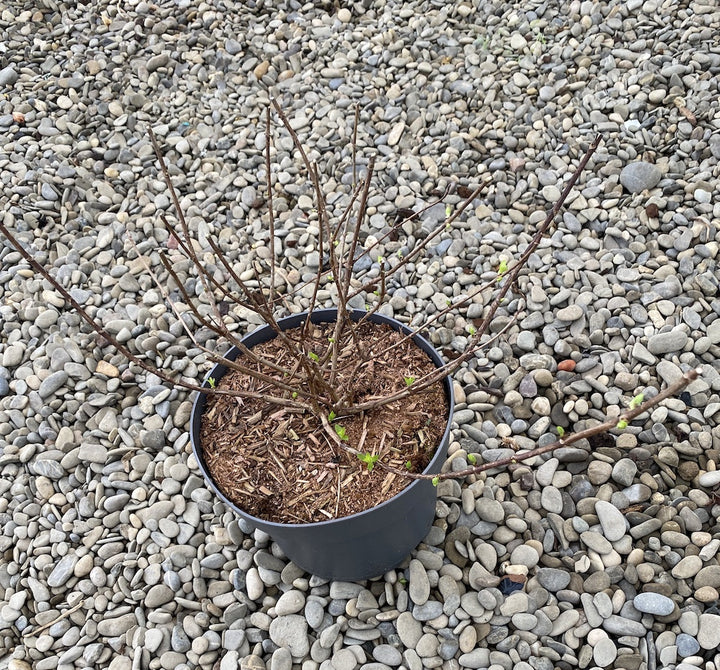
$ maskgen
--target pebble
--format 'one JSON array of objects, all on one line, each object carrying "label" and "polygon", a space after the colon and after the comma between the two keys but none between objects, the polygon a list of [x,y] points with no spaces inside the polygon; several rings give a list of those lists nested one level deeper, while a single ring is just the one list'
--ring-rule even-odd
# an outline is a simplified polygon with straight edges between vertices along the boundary
[{"label": "pebble", "polygon": [[611,542],[617,541],[625,535],[626,529],[626,520],[622,513],[613,505],[605,501],[600,500],[595,503],[595,510],[602,527],[604,537]]},{"label": "pebble", "polygon": [[562,495],[556,487],[552,486],[548,486],[543,489],[541,495],[541,505],[547,512],[559,514],[562,511],[563,505]]},{"label": "pebble", "polygon": [[624,188],[631,193],[639,193],[643,191],[652,189],[658,184],[662,177],[662,173],[656,165],[642,161],[638,161],[629,164],[624,167],[620,173],[620,181]]},{"label": "pebble", "polygon": [[63,586],[73,573],[76,564],[78,560],[77,554],[71,553],[61,558],[47,578],[47,585],[52,588]]},{"label": "pebble", "polygon": [[676,642],[678,654],[680,657],[684,658],[698,654],[700,650],[700,645],[694,637],[685,633],[681,633],[677,635]]},{"label": "pebble", "polygon": [[704,613],[699,615],[699,627],[696,637],[697,641],[701,648],[706,650],[715,649],[720,645],[720,615],[714,614]]},{"label": "pebble", "polygon": [[694,577],[701,569],[703,565],[702,559],[698,556],[693,555],[689,555],[682,558],[672,569],[671,574],[678,579],[688,579]]},{"label": "pebble", "polygon": [[4,68],[0,70],[0,86],[11,86],[16,83],[20,76],[16,69],[13,65],[9,65]]},{"label": "pebble", "polygon": [[538,552],[535,548],[525,544],[517,546],[513,551],[510,557],[511,564],[524,566],[531,568],[537,565],[540,559]]},{"label": "pebble", "polygon": [[61,370],[51,374],[43,380],[39,387],[38,392],[41,398],[46,398],[57,392],[69,379],[68,373],[63,370]]},{"label": "pebble", "polygon": [[613,480],[622,486],[628,487],[632,485],[636,474],[638,470],[637,464],[628,458],[620,458],[615,464],[612,469],[611,474]]},{"label": "pebble", "polygon": [[593,649],[593,659],[596,665],[603,668],[611,666],[617,658],[618,652],[616,645],[610,638],[605,637],[599,640],[595,645]]},{"label": "pebble", "polygon": [[720,470],[716,470],[714,471],[706,472],[699,474],[698,481],[699,485],[707,488],[711,488],[717,486],[720,482]]},{"label": "pebble", "polygon": [[410,598],[416,605],[422,605],[426,603],[430,594],[430,585],[426,570],[419,560],[411,560],[409,568],[409,592]]},{"label": "pebble", "polygon": [[674,329],[668,332],[659,333],[650,337],[647,344],[647,348],[650,353],[654,355],[658,355],[682,351],[688,339],[687,334],[682,330],[678,329]]},{"label": "pebble", "polygon": [[556,592],[564,589],[569,585],[571,578],[570,574],[564,570],[553,568],[540,568],[537,572],[537,577],[541,586],[551,592]]},{"label": "pebble", "polygon": [[[709,586],[715,588],[720,587],[720,565],[712,564],[703,567],[696,575],[693,582],[695,588],[698,589],[704,586]],[[702,559],[702,552],[700,556]]]},{"label": "pebble", "polygon": [[573,322],[579,319],[583,316],[583,312],[581,307],[577,305],[571,305],[567,307],[559,310],[558,309],[556,316],[561,321],[569,322]]},{"label": "pebble", "polygon": [[613,614],[603,620],[602,627],[609,633],[620,636],[625,635],[643,637],[645,633],[645,627],[639,622]]},{"label": "pebble", "polygon": [[398,635],[402,643],[408,648],[415,649],[422,635],[422,624],[409,612],[402,612],[396,620],[396,626]]},{"label": "pebble", "polygon": [[633,605],[638,611],[651,614],[658,616],[666,616],[672,613],[675,608],[675,603],[669,598],[658,593],[649,592],[638,594],[633,600]]},{"label": "pebble", "polygon": [[117,617],[109,618],[103,618],[97,625],[97,632],[102,636],[110,638],[119,636],[127,632],[132,626],[137,625],[137,619],[134,613],[128,613]]},{"label": "pebble", "polygon": [[150,588],[145,598],[144,603],[147,608],[157,608],[169,602],[174,598],[174,591],[164,584],[156,584]]},{"label": "pebble", "polygon": [[381,644],[373,647],[373,656],[375,660],[388,666],[392,666],[393,667],[401,665],[403,659],[401,653],[391,645],[387,644]]},{"label": "pebble", "polygon": [[279,616],[291,614],[294,614],[302,610],[305,604],[305,597],[300,591],[292,590],[281,595],[275,607],[276,614]]},{"label": "pebble", "polygon": [[310,644],[307,634],[307,623],[303,616],[292,614],[291,615],[279,616],[271,621],[269,629],[270,639],[278,646],[286,647],[294,658],[303,658],[308,652],[310,648]]}]

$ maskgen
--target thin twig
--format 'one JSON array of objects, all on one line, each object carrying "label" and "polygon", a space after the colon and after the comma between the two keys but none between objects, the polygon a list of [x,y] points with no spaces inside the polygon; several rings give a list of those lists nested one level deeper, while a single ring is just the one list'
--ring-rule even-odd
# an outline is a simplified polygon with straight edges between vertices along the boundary
[{"label": "thin twig", "polygon": [[509,457],[457,471],[450,471],[436,474],[408,473],[384,464],[379,460],[376,465],[388,471],[404,475],[413,479],[425,479],[438,480],[462,478],[496,468],[512,465],[553,451],[561,447],[567,447],[579,441],[617,428],[621,430],[623,423],[628,424],[638,416],[648,411],[664,400],[676,394],[703,374],[701,368],[695,368],[685,373],[678,380],[638,407],[631,408],[597,425],[578,432],[566,435],[552,443],[529,451],[515,454]]},{"label": "thin twig", "polygon": [[271,160],[271,115],[269,106],[266,111],[266,141],[265,150],[266,168],[267,176],[269,229],[270,237],[269,243],[270,257],[270,294],[271,302],[275,289],[275,271],[276,267],[275,256],[275,225],[273,204]]},{"label": "thin twig", "polygon": [[595,426],[566,436],[552,443],[527,452],[515,454],[514,456],[452,473],[444,473],[439,475],[440,479],[463,477],[471,474],[475,474],[498,467],[509,465],[553,451],[558,448],[568,446],[574,443],[611,430],[618,427],[623,421],[629,424],[633,419],[650,409],[669,397],[675,395],[700,376],[703,372],[699,367],[684,373],[682,377],[652,398],[636,408],[630,409]]},{"label": "thin twig", "polygon": [[[188,224],[183,212],[160,147],[151,126],[149,124],[147,129],[158,161],[160,165],[162,174],[169,191],[174,208],[180,222],[184,237],[187,243],[187,248],[190,259],[198,270],[200,275],[200,279],[206,292],[208,299],[218,321],[224,327],[223,320],[216,303],[207,277],[201,264],[194,250]],[[229,338],[232,342],[234,338],[231,333]]]},{"label": "thin twig", "polygon": [[[435,230],[430,232],[427,236],[417,243],[411,251],[400,259],[400,263],[393,269],[393,273],[399,271],[402,267],[418,258],[435,238],[447,229],[472,203],[482,192],[486,184],[482,184],[475,189],[472,194],[456,207],[452,215],[441,223]],[[413,219],[420,215],[425,211],[438,204],[442,203],[450,192],[449,187],[440,198],[406,219],[408,221]],[[370,290],[372,286],[372,282],[362,285],[351,294],[350,293],[349,299],[365,291]],[[381,243],[390,233],[391,231],[380,238],[363,252],[365,254],[369,253],[373,248]]]},{"label": "thin twig", "polygon": [[370,410],[419,392],[427,388],[436,382],[450,375],[468,360],[475,355],[481,338],[486,332],[497,310],[529,259],[541,242],[547,230],[559,212],[565,200],[599,144],[602,137],[598,134],[573,173],[560,197],[550,210],[525,251],[514,265],[507,273],[498,294],[492,302],[488,313],[476,330],[465,352],[456,359],[438,368],[431,373],[416,381],[409,387],[380,399],[375,399],[353,406],[351,411],[356,413]]},{"label": "thin twig", "polygon": [[337,518],[339,514],[339,509],[341,497],[341,470],[338,466],[338,473],[337,494],[336,503],[335,518]]},{"label": "thin twig", "polygon": [[40,265],[7,228],[0,220],[0,231],[33,268],[37,272],[51,284],[73,308],[84,321],[99,335],[130,361],[136,364],[144,370],[172,385],[203,393],[212,393],[237,397],[237,396],[265,400],[270,403],[300,409],[304,405],[285,398],[279,398],[266,394],[237,390],[230,391],[205,387],[179,379],[175,379],[169,376],[156,366],[147,363],[134,354],[103,327],[98,324],[89,316],[85,310],[55,278],[51,275],[47,269]]},{"label": "thin twig", "polygon": [[36,636],[38,635],[60,621],[68,617],[83,606],[85,600],[80,600],[77,604],[62,613],[52,620],[37,628],[29,628],[23,631],[23,637],[32,636]]},{"label": "thin twig", "polygon": [[353,181],[353,187],[354,189],[357,183],[357,163],[356,159],[357,147],[357,134],[359,122],[359,110],[360,112],[359,104],[356,104],[353,128],[352,149],[352,159]]}]

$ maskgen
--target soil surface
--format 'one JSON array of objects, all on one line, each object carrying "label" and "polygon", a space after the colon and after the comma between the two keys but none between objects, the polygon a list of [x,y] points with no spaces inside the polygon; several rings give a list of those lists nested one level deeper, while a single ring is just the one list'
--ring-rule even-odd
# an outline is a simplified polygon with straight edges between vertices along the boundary
[{"label": "soil surface", "polygon": [[[299,411],[260,400],[210,394],[202,421],[200,438],[207,465],[218,486],[228,498],[250,514],[272,521],[288,523],[315,522],[338,518],[368,509],[391,498],[413,480],[375,465],[371,470],[354,455],[338,447],[325,431],[319,418],[309,411]],[[332,424],[347,436],[346,443],[361,452],[378,456],[381,463],[412,472],[423,472],[439,445],[446,426],[448,408],[442,381],[423,391],[364,412],[339,414]],[[336,389],[350,392],[354,405],[408,388],[405,378],[419,380],[436,369],[431,359],[410,340],[387,326],[365,323],[356,327],[357,338],[366,360],[361,364],[357,347],[351,337],[338,349]],[[217,382],[218,388],[253,390],[281,396],[269,383],[259,381],[248,374],[231,369]],[[297,355],[276,338],[253,348],[253,352],[291,370],[296,367]],[[332,324],[313,325],[305,346],[323,361],[332,333]],[[279,373],[259,364],[252,367],[277,377]],[[285,392],[283,397],[292,398],[292,392]]]}]

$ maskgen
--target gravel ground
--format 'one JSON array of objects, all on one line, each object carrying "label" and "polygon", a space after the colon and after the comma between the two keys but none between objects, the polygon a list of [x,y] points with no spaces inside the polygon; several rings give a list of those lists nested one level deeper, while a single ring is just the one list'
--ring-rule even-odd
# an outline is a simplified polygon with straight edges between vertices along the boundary
[{"label": "gravel ground", "polygon": [[[597,131],[604,142],[581,179],[555,232],[531,258],[520,292],[501,307],[493,331],[517,317],[504,336],[457,377],[457,426],[450,452],[460,467],[470,451],[487,460],[508,452],[508,437],[521,449],[551,440],[556,426],[581,430],[642,391],[648,396],[692,366],[703,368],[703,377],[614,436],[561,450],[536,463],[471,481],[440,483],[436,524],[402,567],[368,583],[330,583],[303,573],[279,554],[268,537],[241,524],[203,485],[186,436],[191,397],[129,364],[93,335],[4,240],[0,253],[0,657],[10,670],[92,668],[375,670],[390,668],[505,668],[720,668],[720,507],[716,493],[720,483],[720,347],[718,158],[720,154],[720,12],[712,0],[365,1],[352,4],[211,0],[75,4],[44,0],[13,0],[0,10],[0,169],[4,220],[104,326],[138,353],[196,380],[207,366],[151,282],[129,238],[161,273],[157,249],[169,247],[158,214],[173,212],[145,129],[152,124],[166,151],[182,206],[204,252],[209,234],[217,235],[241,273],[270,254],[264,210],[264,117],[270,94],[277,98],[322,171],[332,213],[340,212],[353,182],[351,139],[355,104],[359,104],[358,163],[378,157],[367,227],[368,241],[394,223],[397,208],[421,208],[448,184],[488,184],[484,193],[393,286],[383,311],[414,324],[496,273],[500,261],[518,256]],[[276,128],[278,251],[284,282],[293,287],[318,266],[310,188],[285,133]],[[430,335],[442,347],[461,347],[480,302],[444,317]],[[376,253],[406,252],[443,220],[446,205],[437,205]],[[177,267],[191,294],[200,291],[186,263]],[[378,273],[377,255],[359,262],[358,271]],[[292,304],[298,311],[309,299],[301,291]],[[489,384],[502,390],[500,398],[478,389]],[[200,332],[203,344],[217,346],[210,333]]]}]

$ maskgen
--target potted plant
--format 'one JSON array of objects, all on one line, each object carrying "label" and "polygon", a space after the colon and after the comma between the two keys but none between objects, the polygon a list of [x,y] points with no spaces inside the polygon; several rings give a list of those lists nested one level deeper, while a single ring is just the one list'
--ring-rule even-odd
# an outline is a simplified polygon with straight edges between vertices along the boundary
[{"label": "potted plant", "polygon": [[[131,361],[171,384],[197,392],[191,417],[191,440],[196,459],[209,484],[226,503],[253,525],[266,531],[295,564],[321,577],[354,580],[376,576],[398,565],[426,535],[434,518],[435,486],[441,478],[466,476],[526,459],[611,428],[618,428],[697,377],[695,370],[648,402],[638,396],[625,412],[585,431],[501,461],[481,463],[470,453],[463,469],[449,468],[446,462],[454,402],[450,375],[491,341],[486,332],[498,308],[553,221],[568,194],[598,144],[599,138],[590,146],[529,246],[510,268],[503,260],[495,277],[426,319],[423,328],[487,293],[487,308],[482,320],[469,329],[466,348],[447,363],[417,330],[379,313],[380,308],[407,264],[423,257],[432,241],[471,205],[482,189],[466,190],[464,200],[446,211],[447,221],[403,253],[387,259],[377,255],[378,243],[391,241],[397,230],[391,225],[376,242],[362,237],[374,166],[371,158],[364,179],[354,187],[340,216],[331,221],[316,166],[311,161],[277,103],[273,104],[304,164],[315,193],[318,266],[310,281],[298,287],[308,296],[308,309],[298,315],[288,302],[281,270],[276,264],[269,110],[266,122],[266,163],[269,258],[239,274],[213,239],[207,239],[217,262],[211,266],[199,256],[155,136],[150,132],[178,218],[179,230],[163,217],[175,251],[192,262],[203,290],[197,301],[190,297],[170,255],[159,253],[167,275],[162,281],[146,263],[147,269],[195,343],[215,365],[202,383],[171,375],[140,358],[93,320],[46,268],[37,263],[2,222],[0,231],[77,311],[86,322]],[[181,311],[190,311],[196,324],[227,340],[233,347],[223,356],[199,344]],[[231,316],[253,314],[263,325],[239,339],[228,324]],[[371,269],[354,274],[357,261],[368,254],[374,259]],[[323,309],[320,302],[333,295],[335,308]],[[417,218],[421,212],[402,212],[405,221]],[[182,294],[182,301],[171,298],[170,287]],[[364,309],[353,309],[358,300],[367,301]],[[430,205],[445,202],[448,191]]]},{"label": "potted plant", "polygon": [[[191,418],[191,440],[196,459],[207,481],[225,503],[254,526],[268,533],[297,565],[317,576],[348,580],[377,576],[400,563],[428,532],[435,513],[435,491],[429,479],[408,480],[405,476],[374,467],[380,455],[370,446],[355,455],[333,449],[327,441],[318,452],[330,452],[305,466],[306,458],[300,445],[293,445],[295,432],[282,411],[269,412],[278,418],[258,427],[257,434],[282,423],[287,425],[268,448],[283,454],[281,464],[275,463],[278,473],[291,475],[295,471],[300,479],[312,479],[322,491],[314,491],[310,485],[303,492],[289,476],[273,488],[273,477],[256,469],[254,481],[236,488],[233,476],[243,465],[231,470],[229,463],[251,457],[254,445],[237,448],[232,443],[232,431],[223,431],[224,418],[234,399],[200,393],[195,398]],[[440,391],[429,396],[438,403],[427,416],[438,414],[441,418],[428,447],[413,439],[415,447],[391,460],[402,461],[411,472],[414,460],[420,464],[419,472],[438,472],[447,455],[454,401],[451,379],[446,376],[440,384]],[[419,350],[435,368],[441,368],[444,362],[428,342],[395,320],[375,313],[368,317],[370,332],[382,325],[401,335],[412,335],[409,344]],[[309,316],[311,325],[329,328],[337,323],[337,309],[321,309],[280,319],[276,326],[286,333],[301,329]],[[275,328],[264,326],[253,331],[241,341],[251,349],[276,338]],[[229,369],[226,363],[219,363],[211,370],[203,385],[221,388]],[[351,442],[356,432],[348,418],[332,422],[339,439]],[[392,407],[379,418],[377,412],[368,414],[379,425],[392,419]],[[252,515],[238,502],[243,498],[261,510]],[[383,492],[384,485],[392,486],[392,478],[399,491],[389,499]],[[348,315],[357,323],[366,318],[367,312],[355,310]],[[224,357],[230,361],[237,360],[241,350],[234,346]],[[365,506],[377,496],[382,502],[343,516],[343,512]],[[321,420],[311,428],[314,432],[323,434]],[[352,477],[361,479],[356,485],[341,483]],[[216,410],[227,400],[224,411],[208,411],[208,404]],[[331,477],[337,488],[333,489],[324,480]],[[259,489],[257,496],[250,493],[255,486]],[[306,421],[299,416],[296,424],[301,425]],[[297,523],[299,518],[316,520]],[[286,452],[288,447],[295,450],[296,454]],[[354,458],[364,459],[355,465]]]}]

